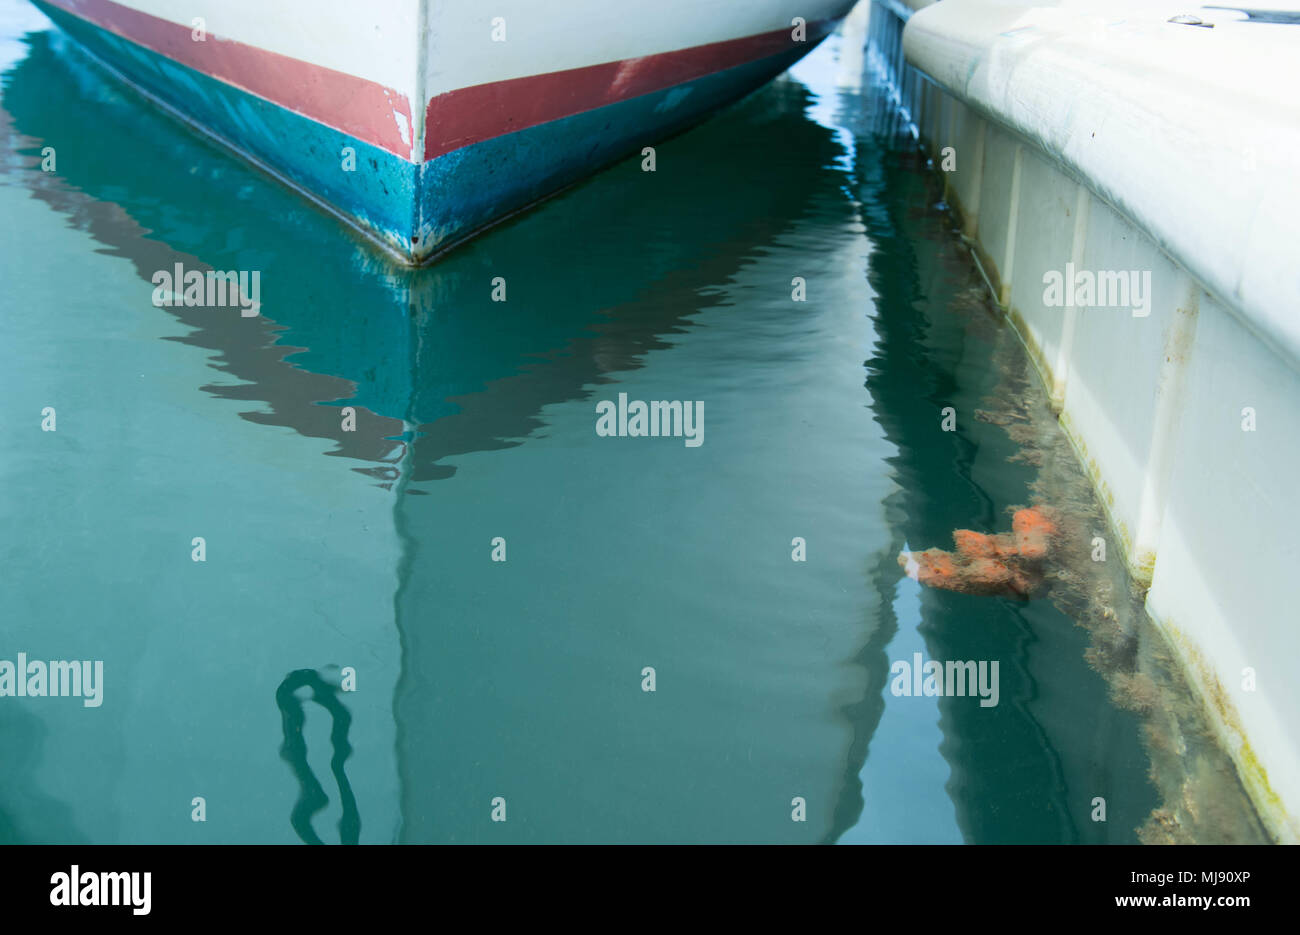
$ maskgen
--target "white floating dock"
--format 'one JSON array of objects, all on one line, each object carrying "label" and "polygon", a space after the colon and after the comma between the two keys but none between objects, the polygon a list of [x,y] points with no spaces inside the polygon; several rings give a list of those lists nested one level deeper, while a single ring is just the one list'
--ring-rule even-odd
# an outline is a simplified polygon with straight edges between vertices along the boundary
[{"label": "white floating dock", "polygon": [[[1028,348],[1068,434],[1091,474],[1133,577],[1148,588],[1146,608],[1180,653],[1265,824],[1280,841],[1300,842],[1300,681],[1290,668],[1300,657],[1300,599],[1291,590],[1300,580],[1300,502],[1295,481],[1300,452],[1300,14],[1270,14],[1276,5],[1251,2],[1246,11],[1158,1],[1036,3],[995,0],[873,0],[870,61],[895,83],[903,107],[937,166],[946,167],[947,193],[1003,308]],[[1090,273],[1097,288],[1068,306],[1048,292],[1054,273],[1083,285]],[[1139,285],[1149,272],[1150,291],[1139,304],[1120,287]]]}]

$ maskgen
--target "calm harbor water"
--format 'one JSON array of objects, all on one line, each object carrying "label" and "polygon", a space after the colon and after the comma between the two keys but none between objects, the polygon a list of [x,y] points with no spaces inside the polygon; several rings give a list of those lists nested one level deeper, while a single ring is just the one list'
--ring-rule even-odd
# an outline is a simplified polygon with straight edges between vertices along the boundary
[{"label": "calm harbor water", "polygon": [[[1066,603],[923,591],[895,562],[902,547],[950,546],[952,529],[1007,530],[1010,507],[1036,500],[1045,468],[998,419],[974,416],[1030,385],[993,360],[1024,361],[987,307],[932,176],[893,125],[882,96],[838,87],[834,40],[767,89],[659,148],[654,174],[632,158],[419,271],[397,268],[292,193],[144,105],[67,49],[24,4],[0,3],[0,284],[0,483],[0,658],[103,660],[102,705],[67,698],[0,698],[0,840],[35,842],[1132,842],[1162,800],[1141,705],[1122,705]],[[260,271],[261,313],[152,305],[154,272],[184,267]],[[704,440],[598,437],[595,404],[618,397],[704,401]],[[999,701],[893,695],[890,664],[925,659],[999,661]],[[957,431],[940,430],[942,407],[956,410]],[[806,540],[807,561],[791,561],[794,538]],[[806,302],[791,301],[794,278],[806,281]],[[55,171],[39,168],[45,146],[56,151]],[[41,431],[46,407],[56,410],[57,431]],[[507,301],[492,301],[495,277],[506,280]],[[348,667],[356,690],[335,691]]]}]

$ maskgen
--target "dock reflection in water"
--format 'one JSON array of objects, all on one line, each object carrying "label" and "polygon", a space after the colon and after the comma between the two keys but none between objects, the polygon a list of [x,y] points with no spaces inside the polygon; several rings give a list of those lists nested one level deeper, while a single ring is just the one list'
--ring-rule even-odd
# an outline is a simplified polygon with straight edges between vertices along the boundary
[{"label": "dock reflection in water", "polygon": [[[659,149],[654,174],[631,159],[420,271],[394,267],[292,194],[147,108],[37,30],[3,79],[3,160],[5,323],[6,461],[4,605],[14,652],[105,660],[105,704],[93,712],[53,699],[0,702],[0,734],[14,742],[0,799],[8,840],[305,841],[296,775],[337,776],[326,709],[304,704],[303,745],[286,771],[277,690],[290,672],[352,666],[357,690],[335,696],[350,720],[344,789],[307,824],[378,841],[1130,841],[1157,803],[1135,715],[1111,705],[1105,682],[1083,659],[1088,636],[1051,603],[921,593],[894,562],[904,543],[944,542],[954,526],[996,530],[1036,478],[1001,428],[964,419],[956,434],[937,430],[942,405],[970,413],[998,379],[986,366],[1006,334],[954,313],[973,285],[920,168],[878,128],[870,99],[842,97],[820,76],[834,67],[833,43],[797,72]],[[916,651],[936,659],[1000,660],[1000,700],[894,697],[889,664]],[[261,317],[229,309],[151,306],[152,275],[175,266],[261,272]],[[595,404],[624,392],[632,399],[706,401],[707,440],[597,437]],[[43,406],[58,407],[58,432],[33,431]],[[56,147],[57,171],[38,170],[42,146]],[[1108,800],[1106,823],[1089,819],[1096,795]],[[192,537],[206,538],[207,561],[191,562]],[[193,797],[205,797],[207,822],[191,821]],[[791,561],[794,538],[806,540],[807,562]],[[807,302],[791,301],[794,278],[806,282]]]}]

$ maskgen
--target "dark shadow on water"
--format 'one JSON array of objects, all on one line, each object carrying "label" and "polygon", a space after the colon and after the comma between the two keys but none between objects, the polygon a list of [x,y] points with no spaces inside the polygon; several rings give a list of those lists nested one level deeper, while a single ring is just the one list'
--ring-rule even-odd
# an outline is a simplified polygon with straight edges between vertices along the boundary
[{"label": "dark shadow on water", "polygon": [[304,669],[291,672],[276,690],[275,699],[282,716],[283,742],[280,753],[293,772],[299,784],[299,795],[290,817],[291,826],[305,844],[324,844],[312,826],[312,817],[328,805],[329,798],[307,761],[307,748],[303,734],[305,715],[302,699],[296,694],[299,689],[311,688],[311,700],[330,713],[332,723],[330,737],[332,750],[331,769],[340,795],[342,814],[339,823],[340,844],[355,844],[359,842],[361,823],[356,801],[344,766],[353,751],[348,736],[352,721],[350,713],[339,698],[339,689],[325,681],[316,670]]},{"label": "dark shadow on water", "polygon": [[0,838],[0,844],[89,844],[74,824],[71,807],[44,793],[35,777],[49,733],[45,723],[10,699],[0,709]]}]

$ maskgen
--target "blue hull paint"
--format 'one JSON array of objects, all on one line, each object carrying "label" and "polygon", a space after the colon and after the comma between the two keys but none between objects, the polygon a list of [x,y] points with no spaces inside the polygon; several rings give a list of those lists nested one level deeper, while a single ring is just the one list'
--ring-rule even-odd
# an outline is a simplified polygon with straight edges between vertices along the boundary
[{"label": "blue hull paint", "polygon": [[434,251],[443,251],[469,235],[578,181],[593,172],[697,122],[769,81],[807,53],[805,48],[732,68],[677,86],[630,99],[469,146],[447,154],[423,166],[420,204],[421,242]]},{"label": "blue hull paint", "polygon": [[[465,147],[418,165],[199,72],[42,2],[33,0],[58,26],[120,77],[188,123],[267,170],[362,231],[405,262],[421,264],[496,223],[577,182],[593,172],[697,122],[780,74],[817,43],[728,69],[703,78]],[[355,149],[356,171],[343,171],[345,146]]]},{"label": "blue hull paint", "polygon": [[[45,14],[104,65],[185,120],[304,192],[402,256],[408,253],[414,228],[418,167],[404,159],[206,75],[95,26],[39,0],[33,0]],[[350,146],[356,150],[356,172],[343,172],[343,148]]]}]

